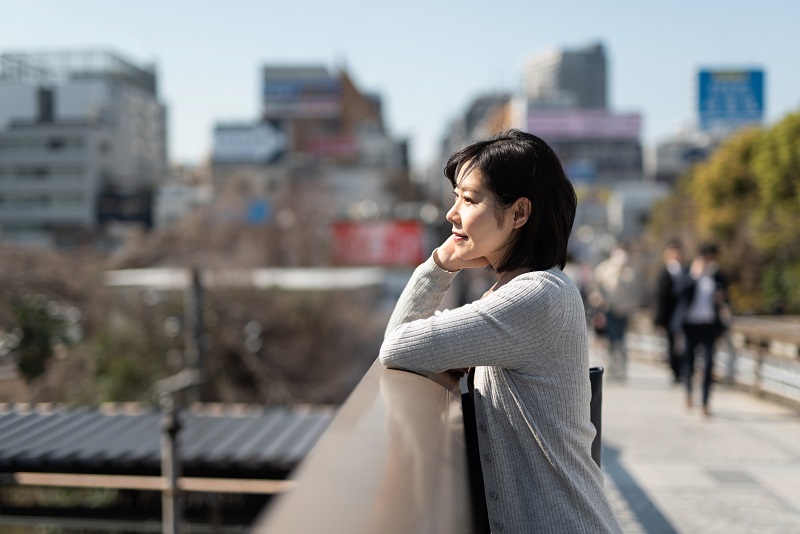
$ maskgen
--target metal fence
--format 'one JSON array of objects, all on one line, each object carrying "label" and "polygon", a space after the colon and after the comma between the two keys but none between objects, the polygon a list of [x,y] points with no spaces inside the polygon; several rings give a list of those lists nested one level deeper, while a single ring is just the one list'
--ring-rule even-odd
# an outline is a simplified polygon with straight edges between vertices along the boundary
[{"label": "metal fence", "polygon": [[[718,380],[746,387],[756,395],[769,395],[782,399],[800,403],[800,317],[765,316],[761,317],[735,317],[725,335],[717,341],[714,373]],[[662,355],[666,352],[665,339],[652,332],[631,332],[627,339],[628,348],[639,353]]]}]

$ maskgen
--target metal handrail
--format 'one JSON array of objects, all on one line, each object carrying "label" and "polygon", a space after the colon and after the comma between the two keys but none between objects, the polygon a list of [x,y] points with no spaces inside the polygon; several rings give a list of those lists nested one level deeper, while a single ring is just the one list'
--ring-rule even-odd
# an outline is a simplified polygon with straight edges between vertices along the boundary
[{"label": "metal handrail", "polygon": [[280,497],[266,509],[254,526],[253,532],[283,534],[317,532],[340,533],[464,533],[472,530],[460,387],[455,377],[445,374],[427,378],[403,371],[388,370],[377,359],[297,472],[295,489]]},{"label": "metal handrail", "polygon": [[743,337],[746,343],[757,345],[768,345],[772,342],[778,342],[790,344],[800,347],[800,318],[793,316],[738,316],[733,318],[730,327],[732,332],[739,334]]},{"label": "metal handrail", "polygon": [[729,348],[727,358],[723,365],[727,370],[727,382],[745,385],[753,393],[759,396],[767,395],[800,403],[800,317],[794,316],[739,316],[733,318],[730,324]]}]

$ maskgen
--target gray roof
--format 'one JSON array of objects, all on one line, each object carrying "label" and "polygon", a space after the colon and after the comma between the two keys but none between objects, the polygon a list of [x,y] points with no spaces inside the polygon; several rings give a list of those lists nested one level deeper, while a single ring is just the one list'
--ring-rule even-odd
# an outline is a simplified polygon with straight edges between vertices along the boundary
[{"label": "gray roof", "polygon": [[[159,474],[160,468],[161,413],[152,410],[136,409],[125,412],[94,409],[30,409],[0,405],[0,472],[30,471],[51,472],[129,474]],[[283,478],[302,460],[331,421],[335,410],[329,407],[262,408],[234,409],[220,405],[214,411],[208,408],[182,412],[180,418],[182,429],[179,435],[183,472],[189,476],[231,476],[261,478]]]}]

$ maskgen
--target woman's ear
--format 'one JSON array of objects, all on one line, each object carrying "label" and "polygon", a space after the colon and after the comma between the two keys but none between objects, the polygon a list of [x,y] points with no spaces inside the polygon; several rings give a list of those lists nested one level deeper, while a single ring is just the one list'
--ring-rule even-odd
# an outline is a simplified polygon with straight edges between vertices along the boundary
[{"label": "woman's ear", "polygon": [[521,228],[527,222],[530,216],[532,207],[531,202],[528,198],[520,197],[514,204],[514,229]]}]

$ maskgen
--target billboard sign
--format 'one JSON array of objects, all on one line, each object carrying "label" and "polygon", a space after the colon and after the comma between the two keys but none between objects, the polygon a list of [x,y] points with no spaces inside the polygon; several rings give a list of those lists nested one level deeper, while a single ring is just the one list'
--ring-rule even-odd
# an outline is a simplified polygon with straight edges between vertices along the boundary
[{"label": "billboard sign", "polygon": [[763,122],[765,105],[764,98],[764,71],[759,69],[721,70],[701,69],[698,74],[697,104],[699,128],[703,131],[712,132],[716,131],[729,132],[747,125],[758,125]]},{"label": "billboard sign", "polygon": [[273,69],[267,68],[264,72],[262,92],[264,117],[269,119],[276,118],[326,118],[339,116],[341,110],[341,101],[342,89],[340,80],[329,75],[325,69]]},{"label": "billboard sign", "polygon": [[639,140],[641,131],[641,116],[637,113],[617,114],[606,110],[594,109],[534,109],[529,110],[527,118],[527,130],[532,133],[543,138],[548,141],[569,141],[593,139],[612,140]]},{"label": "billboard sign", "polygon": [[332,231],[332,263],[336,265],[403,266],[415,267],[424,261],[426,256],[425,245],[425,229],[423,224],[417,221],[372,221],[368,222],[350,221],[341,221],[333,224]]}]

